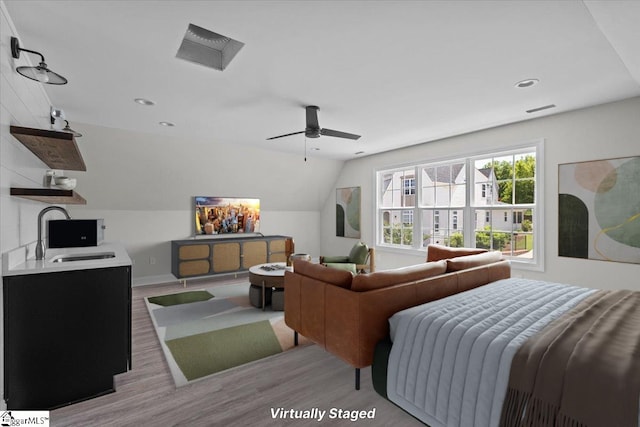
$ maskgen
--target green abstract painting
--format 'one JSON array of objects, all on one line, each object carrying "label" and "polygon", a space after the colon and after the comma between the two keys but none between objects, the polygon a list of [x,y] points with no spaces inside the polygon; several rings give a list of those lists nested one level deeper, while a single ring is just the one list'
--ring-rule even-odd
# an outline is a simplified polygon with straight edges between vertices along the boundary
[{"label": "green abstract painting", "polygon": [[559,165],[559,255],[563,256],[633,263],[640,263],[640,192],[637,187],[640,182],[640,156],[564,164]]},{"label": "green abstract painting", "polygon": [[336,190],[336,236],[354,238],[360,238],[361,193],[360,187],[351,187],[347,188],[340,188]]}]

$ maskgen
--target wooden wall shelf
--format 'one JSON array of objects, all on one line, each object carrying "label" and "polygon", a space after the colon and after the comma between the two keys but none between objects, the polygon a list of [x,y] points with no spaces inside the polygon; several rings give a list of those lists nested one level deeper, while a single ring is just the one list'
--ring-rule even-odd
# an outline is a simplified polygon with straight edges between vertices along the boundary
[{"label": "wooden wall shelf", "polygon": [[39,189],[33,188],[12,188],[10,190],[10,195],[41,202],[57,204],[75,204],[84,205],[87,203],[85,199],[73,190],[52,189],[46,188]]},{"label": "wooden wall shelf", "polygon": [[77,145],[74,137],[71,133],[58,131],[29,128],[14,126],[10,126],[10,132],[12,135],[52,169],[56,169],[80,171],[86,171],[86,167]]}]

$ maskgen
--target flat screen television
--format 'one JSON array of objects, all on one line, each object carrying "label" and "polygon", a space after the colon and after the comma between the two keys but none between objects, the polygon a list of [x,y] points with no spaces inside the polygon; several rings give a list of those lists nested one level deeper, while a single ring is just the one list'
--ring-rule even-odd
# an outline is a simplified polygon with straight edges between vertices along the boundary
[{"label": "flat screen television", "polygon": [[216,235],[238,233],[255,233],[259,232],[260,219],[260,199],[253,198],[221,197],[195,196],[195,235]]}]

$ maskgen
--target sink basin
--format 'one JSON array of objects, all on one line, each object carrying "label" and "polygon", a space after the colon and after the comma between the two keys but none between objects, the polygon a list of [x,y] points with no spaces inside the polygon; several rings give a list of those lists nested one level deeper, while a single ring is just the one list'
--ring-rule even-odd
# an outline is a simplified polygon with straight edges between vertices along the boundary
[{"label": "sink basin", "polygon": [[49,261],[57,263],[64,262],[80,261],[93,260],[108,259],[116,257],[114,252],[103,252],[101,253],[75,254],[64,255],[60,255],[53,258]]}]

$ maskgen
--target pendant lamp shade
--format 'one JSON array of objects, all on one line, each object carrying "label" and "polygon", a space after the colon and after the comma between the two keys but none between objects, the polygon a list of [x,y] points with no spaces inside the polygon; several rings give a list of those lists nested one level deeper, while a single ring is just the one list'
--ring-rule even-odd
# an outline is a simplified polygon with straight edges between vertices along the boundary
[{"label": "pendant lamp shade", "polygon": [[26,49],[20,47],[18,39],[14,37],[11,37],[11,49],[13,58],[18,59],[21,51],[31,53],[40,56],[41,60],[38,66],[21,66],[16,68],[16,71],[20,74],[29,79],[43,83],[59,85],[63,85],[67,83],[67,79],[60,75],[52,71],[48,68],[43,55],[38,52]]}]

